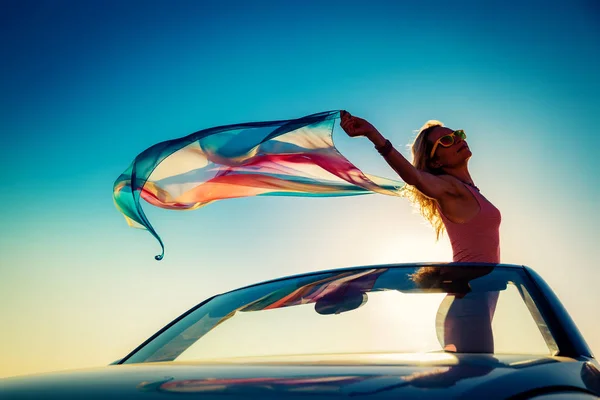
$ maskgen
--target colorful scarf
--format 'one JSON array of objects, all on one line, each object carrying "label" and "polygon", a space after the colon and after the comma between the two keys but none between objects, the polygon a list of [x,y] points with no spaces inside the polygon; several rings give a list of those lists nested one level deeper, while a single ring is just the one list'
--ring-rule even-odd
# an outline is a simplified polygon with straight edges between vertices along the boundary
[{"label": "colorful scarf", "polygon": [[217,200],[250,196],[344,196],[377,193],[399,196],[400,182],[365,174],[338,152],[334,145],[332,135],[335,122],[339,117],[339,111],[329,111],[291,120],[246,123],[216,127],[202,130],[181,138],[158,143],[139,154],[115,182],[113,195],[116,206],[132,227],[146,229],[159,241],[162,252],[154,258],[161,260],[164,255],[164,244],[148,220],[141,207],[140,198],[155,206],[167,209],[182,210],[196,209]]}]

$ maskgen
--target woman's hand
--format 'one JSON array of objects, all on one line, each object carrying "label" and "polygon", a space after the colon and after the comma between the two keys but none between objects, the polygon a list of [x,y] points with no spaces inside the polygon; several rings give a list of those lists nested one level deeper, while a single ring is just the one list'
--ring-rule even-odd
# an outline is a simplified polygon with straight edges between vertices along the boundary
[{"label": "woman's hand", "polygon": [[371,138],[374,136],[379,135],[379,133],[375,127],[367,121],[361,118],[353,116],[346,111],[342,110],[340,113],[341,122],[340,125],[345,132],[351,137],[365,136]]}]

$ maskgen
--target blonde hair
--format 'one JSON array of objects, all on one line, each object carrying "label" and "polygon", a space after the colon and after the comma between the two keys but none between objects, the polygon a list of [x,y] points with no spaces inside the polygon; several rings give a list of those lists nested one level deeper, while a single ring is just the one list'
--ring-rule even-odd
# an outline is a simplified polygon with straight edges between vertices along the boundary
[{"label": "blonde hair", "polygon": [[[405,185],[402,191],[403,196],[407,197],[419,210],[420,214],[432,225],[436,235],[436,240],[438,240],[445,229],[439,210],[437,206],[437,201],[425,195],[415,187],[410,185]],[[442,122],[435,120],[428,120],[419,130],[414,141],[410,147],[412,155],[412,164],[419,170],[428,172],[435,175],[439,175],[443,172],[439,169],[434,169],[429,166],[429,153],[431,150],[431,145],[427,139],[428,134],[432,131],[434,127],[444,127]]]}]

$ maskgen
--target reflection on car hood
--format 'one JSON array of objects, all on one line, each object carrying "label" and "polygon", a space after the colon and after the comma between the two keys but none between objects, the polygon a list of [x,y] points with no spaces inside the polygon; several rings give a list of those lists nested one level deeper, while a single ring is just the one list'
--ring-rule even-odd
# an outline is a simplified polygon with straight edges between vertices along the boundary
[{"label": "reflection on car hood", "polygon": [[404,398],[453,398],[464,396],[478,398],[483,394],[493,394],[501,398],[542,386],[548,382],[557,385],[586,387],[581,382],[582,371],[589,367],[587,363],[567,358],[545,357],[466,355],[449,356],[442,353],[437,361],[431,356],[414,357],[411,363],[405,355],[396,359],[390,354],[385,362],[381,355],[359,355],[354,362],[349,358],[325,360],[318,364],[297,362],[272,362],[245,364],[227,363],[184,364],[175,362],[117,365],[94,369],[5,379],[0,384],[3,399],[34,398],[44,399],[107,398],[136,398],[143,399],[171,397],[185,395],[204,399],[273,398],[287,398],[310,394],[312,398],[320,399],[346,397],[369,398],[392,398],[400,396]]}]

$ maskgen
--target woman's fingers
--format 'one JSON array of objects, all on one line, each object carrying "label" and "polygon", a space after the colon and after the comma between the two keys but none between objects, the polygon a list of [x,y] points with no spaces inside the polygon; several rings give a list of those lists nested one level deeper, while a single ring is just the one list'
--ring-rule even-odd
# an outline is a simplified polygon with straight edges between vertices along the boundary
[{"label": "woman's fingers", "polygon": [[354,119],[353,117],[345,116],[347,117],[343,117],[340,124],[342,128],[346,130],[350,128],[354,125]]},{"label": "woman's fingers", "polygon": [[355,119],[351,114],[346,111],[342,110],[340,113],[341,124],[345,124],[347,125],[349,121],[351,121]]},{"label": "woman's fingers", "polygon": [[363,131],[365,127],[362,119],[353,116],[343,109],[340,113],[340,118],[341,120],[340,125],[347,134],[351,136],[359,136],[364,134],[364,132],[361,132],[361,127]]},{"label": "woman's fingers", "polygon": [[349,134],[353,134],[356,133],[356,129],[357,127],[354,121],[350,120],[349,120],[340,126]]}]

